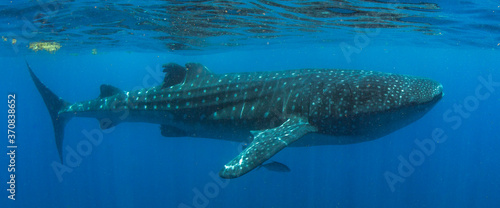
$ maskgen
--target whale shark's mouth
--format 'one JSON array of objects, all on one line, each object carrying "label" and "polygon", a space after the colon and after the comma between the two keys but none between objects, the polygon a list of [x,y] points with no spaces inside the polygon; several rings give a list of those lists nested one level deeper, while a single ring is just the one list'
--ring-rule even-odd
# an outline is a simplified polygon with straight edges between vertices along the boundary
[{"label": "whale shark's mouth", "polygon": [[445,96],[444,95],[443,87],[440,83],[439,88],[439,92],[440,90],[439,97],[440,99]]},{"label": "whale shark's mouth", "polygon": [[444,94],[443,88],[442,84],[438,84],[438,86],[434,89],[433,94],[433,98],[427,103],[430,103],[437,102],[443,98]]}]

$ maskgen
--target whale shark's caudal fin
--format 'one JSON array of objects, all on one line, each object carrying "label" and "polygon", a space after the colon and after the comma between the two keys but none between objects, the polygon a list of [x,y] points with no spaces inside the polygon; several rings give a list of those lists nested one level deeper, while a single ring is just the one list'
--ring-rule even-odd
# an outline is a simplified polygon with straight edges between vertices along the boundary
[{"label": "whale shark's caudal fin", "polygon": [[59,115],[59,111],[64,108],[70,104],[57,96],[40,81],[33,72],[28,63],[27,64],[28,69],[34,83],[42,97],[45,103],[51,117],[53,125],[55,137],[55,140],[58,152],[61,162],[63,161],[62,154],[62,147],[64,135],[64,128],[66,124],[71,118],[70,116],[63,116]]}]

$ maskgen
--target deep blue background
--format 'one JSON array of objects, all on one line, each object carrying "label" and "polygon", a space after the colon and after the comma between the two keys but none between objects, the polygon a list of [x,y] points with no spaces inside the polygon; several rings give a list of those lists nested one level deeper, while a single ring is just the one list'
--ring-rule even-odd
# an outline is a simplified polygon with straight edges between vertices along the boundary
[{"label": "deep blue background", "polygon": [[[104,140],[70,173],[63,174],[63,181],[59,182],[51,166],[52,161],[59,161],[54,141],[51,121],[42,99],[31,80],[26,68],[25,58],[40,79],[59,96],[71,102],[93,99],[98,96],[100,84],[110,84],[126,90],[143,85],[143,79],[148,76],[148,68],[156,69],[164,63],[200,62],[216,73],[265,70],[281,70],[311,67],[361,69],[417,75],[432,78],[444,84],[445,97],[426,116],[411,125],[378,140],[345,146],[326,146],[306,148],[286,148],[272,158],[288,165],[292,171],[288,173],[276,173],[262,169],[230,181],[224,188],[210,189],[211,193],[207,207],[478,207],[500,207],[499,147],[500,87],[487,99],[480,102],[478,108],[470,113],[470,117],[462,119],[462,124],[456,131],[450,127],[455,123],[443,121],[443,114],[455,104],[462,104],[468,96],[473,96],[479,83],[478,77],[491,75],[494,81],[500,82],[500,59],[496,50],[482,50],[464,47],[447,48],[419,47],[398,47],[381,44],[368,46],[359,54],[353,54],[351,62],[347,61],[337,44],[326,45],[264,50],[238,50],[209,55],[183,56],[161,53],[146,54],[111,52],[95,55],[83,55],[75,56],[40,52],[26,56],[2,57],[1,95],[5,103],[9,92],[16,92],[17,112],[17,192],[15,203],[7,199],[7,161],[4,153],[0,162],[1,189],[0,200],[2,207],[196,207],[193,203],[197,190],[201,191],[216,184],[210,173],[217,173],[223,165],[238,153],[241,144],[200,138],[166,138],[161,136],[158,125],[135,123],[122,123],[111,132],[104,134]],[[402,183],[398,183],[392,193],[383,175],[387,171],[398,173],[399,156],[406,158],[417,148],[413,140],[430,138],[435,127],[443,129],[448,138],[444,143],[437,144],[434,153],[425,157],[425,161]],[[64,145],[74,147],[85,138],[82,130],[100,129],[96,119],[76,118],[67,124]],[[5,104],[2,125],[7,125]],[[4,139],[3,153],[7,151]]]}]

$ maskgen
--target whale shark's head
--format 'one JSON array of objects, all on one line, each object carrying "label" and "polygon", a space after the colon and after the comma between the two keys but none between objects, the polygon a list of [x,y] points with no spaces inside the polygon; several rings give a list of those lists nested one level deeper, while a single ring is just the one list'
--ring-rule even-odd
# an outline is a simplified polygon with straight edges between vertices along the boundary
[{"label": "whale shark's head", "polygon": [[440,83],[430,79],[412,76],[383,73],[372,73],[359,76],[356,81],[349,83],[350,98],[348,110],[350,114],[342,116],[345,118],[337,117],[338,121],[334,126],[345,124],[346,122],[351,125],[344,131],[367,137],[367,139],[377,138],[383,136],[403,127],[417,120],[427,113],[443,96],[443,88]]},{"label": "whale shark's head", "polygon": [[[398,108],[401,110],[408,110],[411,115],[413,110],[416,114],[417,112],[422,111],[425,113],[437,103],[443,96],[443,86],[438,82],[431,79],[411,76],[397,75],[398,76],[392,75],[394,79],[389,81],[386,85],[387,89],[386,93],[389,95],[387,100],[391,100],[394,94],[395,99],[393,99],[394,103],[394,107]],[[397,83],[402,83],[399,85],[395,84]],[[399,96],[399,99],[396,97]]]},{"label": "whale shark's head", "polygon": [[355,106],[354,113],[377,113],[391,111],[404,111],[408,114],[412,114],[412,111],[427,111],[439,101],[443,95],[443,88],[440,83],[430,79],[412,76],[380,73],[361,77],[358,82],[350,86],[352,99]]},{"label": "whale shark's head", "polygon": [[[399,96],[399,99],[394,99],[395,103],[395,106],[402,109],[406,108],[410,108],[415,110],[415,108],[423,110],[427,109],[427,110],[439,101],[443,96],[443,88],[440,83],[430,79],[410,76],[399,76],[391,82],[388,82],[386,86],[389,89],[385,92],[390,95]],[[398,81],[402,84],[394,86]]]}]

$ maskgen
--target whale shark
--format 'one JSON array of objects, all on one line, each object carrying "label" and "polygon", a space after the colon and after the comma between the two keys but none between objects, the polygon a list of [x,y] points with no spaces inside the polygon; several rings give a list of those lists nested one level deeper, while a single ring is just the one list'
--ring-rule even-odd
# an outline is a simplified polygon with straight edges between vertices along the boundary
[{"label": "whale shark", "polygon": [[115,126],[122,122],[145,122],[159,124],[161,135],[167,137],[197,137],[240,142],[250,142],[244,150],[222,167],[218,175],[223,178],[237,178],[261,165],[285,147],[306,147],[320,145],[342,145],[363,142],[377,139],[408,125],[424,116],[443,96],[443,87],[439,82],[426,78],[414,76],[363,70],[321,69],[316,68],[281,71],[274,71],[216,74],[200,63],[188,63],[183,66],[173,63],[162,65],[166,76],[161,84],[153,87],[130,91],[126,91],[110,85],[100,85],[100,94],[96,99],[73,103],[69,103],[56,95],[38,79],[28,64],[28,69],[34,83],[46,105],[53,124],[56,146],[62,163],[63,159],[62,150],[65,126],[70,119],[76,117],[91,117],[99,120],[102,129],[107,129]]}]

